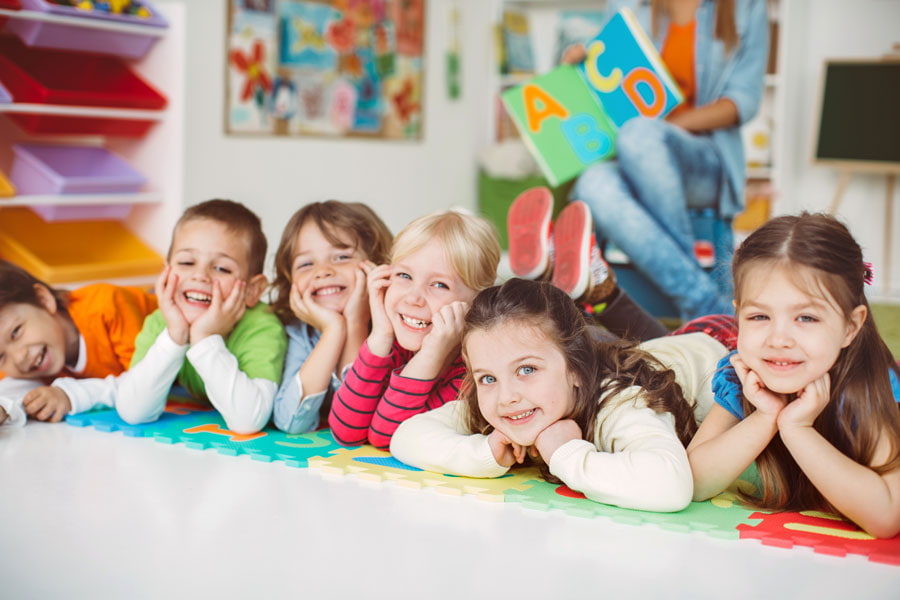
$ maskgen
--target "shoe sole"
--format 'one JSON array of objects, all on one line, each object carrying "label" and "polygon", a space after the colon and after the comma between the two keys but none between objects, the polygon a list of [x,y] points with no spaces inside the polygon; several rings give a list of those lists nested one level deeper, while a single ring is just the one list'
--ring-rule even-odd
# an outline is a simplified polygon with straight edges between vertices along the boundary
[{"label": "shoe sole", "polygon": [[555,257],[551,282],[575,300],[584,294],[590,282],[590,262],[591,240],[593,225],[589,209],[585,203],[580,201],[573,201],[566,206],[560,214],[555,223],[553,234]]},{"label": "shoe sole", "polygon": [[510,268],[516,276],[527,279],[536,279],[546,271],[549,265],[549,235],[553,204],[552,193],[546,187],[536,187],[523,192],[515,199],[508,212],[507,219],[507,230],[509,238],[509,258]]}]

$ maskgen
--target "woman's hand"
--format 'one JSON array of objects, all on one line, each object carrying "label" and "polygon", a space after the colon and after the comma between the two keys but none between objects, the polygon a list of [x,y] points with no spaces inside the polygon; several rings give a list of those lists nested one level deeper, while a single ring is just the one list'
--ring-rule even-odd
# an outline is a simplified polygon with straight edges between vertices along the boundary
[{"label": "woman's hand", "polygon": [[507,468],[517,463],[521,464],[524,460],[526,453],[526,448],[512,441],[500,431],[495,429],[488,436],[488,442],[495,460],[499,465]]},{"label": "woman's hand", "polygon": [[568,46],[564,51],[560,60],[561,64],[571,65],[575,65],[584,61],[587,55],[587,52],[584,44],[579,43]]},{"label": "woman's hand", "polygon": [[761,413],[769,417],[774,421],[788,402],[784,395],[773,392],[767,388],[758,375],[748,367],[737,353],[731,357],[730,361],[742,385],[743,396]]},{"label": "woman's hand", "polygon": [[554,422],[538,434],[534,444],[545,463],[549,465],[552,455],[564,444],[574,439],[582,439],[583,434],[577,423],[571,419],[565,419]]}]

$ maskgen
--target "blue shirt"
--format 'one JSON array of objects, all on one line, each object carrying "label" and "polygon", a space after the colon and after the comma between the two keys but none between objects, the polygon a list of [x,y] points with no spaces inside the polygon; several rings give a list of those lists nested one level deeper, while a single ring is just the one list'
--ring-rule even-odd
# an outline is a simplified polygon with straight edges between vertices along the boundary
[{"label": "blue shirt", "polygon": [[274,400],[273,420],[277,428],[291,434],[305,433],[315,430],[319,423],[319,411],[326,397],[339,387],[340,381],[333,373],[328,389],[306,397],[301,404],[301,392],[297,376],[300,369],[320,339],[322,333],[309,325],[296,319],[285,327],[288,338],[288,343],[281,383]]},{"label": "blue shirt", "polygon": [[[763,95],[769,45],[769,30],[765,0],[735,0],[735,21],[739,39],[737,46],[728,54],[722,41],[715,38],[715,20],[717,3],[713,0],[703,0],[696,13],[695,46],[696,106],[703,106],[724,97],[732,100],[738,109],[739,122],[736,126],[712,131],[711,136],[723,161],[727,185],[722,185],[718,204],[720,216],[730,218],[742,210],[744,202],[744,190],[746,175],[743,142],[739,127],[754,117],[758,110]],[[630,7],[658,50],[662,49],[669,27],[669,20],[664,14],[660,15],[656,37],[652,32],[650,3],[646,0],[612,0],[607,7],[612,12],[624,6]]]},{"label": "blue shirt", "polygon": [[[720,360],[713,376],[712,386],[715,402],[741,421],[744,417],[742,398],[742,386],[735,370],[729,361],[731,355],[737,352],[733,352]],[[889,375],[892,392],[895,399],[900,403],[900,381],[895,370],[889,368]]]}]

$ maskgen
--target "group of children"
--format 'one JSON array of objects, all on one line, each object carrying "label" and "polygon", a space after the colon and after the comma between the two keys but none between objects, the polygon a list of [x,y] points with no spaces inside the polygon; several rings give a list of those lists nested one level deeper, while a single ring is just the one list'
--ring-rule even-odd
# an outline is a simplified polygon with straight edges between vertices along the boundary
[{"label": "group of children", "polygon": [[[152,295],[138,289],[98,284],[63,294],[9,263],[0,262],[0,408],[0,423],[18,425],[29,417],[52,421],[98,406],[114,407],[127,423],[151,422],[160,416],[173,383],[218,409],[231,431],[259,432],[270,421],[288,433],[308,432],[327,424],[340,445],[372,444],[419,468],[472,477],[498,477],[519,463],[535,462],[549,480],[560,481],[595,501],[643,510],[674,511],[722,492],[756,460],[762,488],[746,501],[765,509],[818,509],[841,513],[874,536],[889,537],[900,533],[900,371],[876,330],[863,289],[871,272],[848,230],[832,217],[808,214],[775,218],[751,235],[736,252],[733,264],[736,318],[703,319],[669,335],[628,299],[595,248],[589,211],[577,201],[566,206],[553,227],[545,190],[522,195],[510,211],[510,262],[517,277],[496,286],[500,249],[493,226],[478,217],[453,210],[416,218],[394,238],[379,217],[364,204],[329,201],[304,206],[289,220],[276,253],[271,305],[260,301],[269,286],[263,271],[267,244],[258,218],[240,203],[216,199],[188,208],[175,226],[166,266]],[[592,324],[594,320],[632,339],[612,339]]]}]

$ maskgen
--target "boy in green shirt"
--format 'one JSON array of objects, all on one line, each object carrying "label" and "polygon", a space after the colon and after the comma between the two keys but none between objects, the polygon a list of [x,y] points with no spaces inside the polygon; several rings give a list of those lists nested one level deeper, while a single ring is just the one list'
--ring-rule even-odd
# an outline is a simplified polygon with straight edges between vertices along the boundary
[{"label": "boy in green shirt", "polygon": [[147,318],[137,338],[131,368],[116,379],[116,408],[121,418],[130,423],[154,422],[162,414],[171,386],[176,380],[195,397],[206,398],[222,415],[229,429],[238,433],[252,433],[263,429],[271,415],[274,395],[280,382],[287,342],[281,323],[260,299],[268,284],[263,269],[267,245],[259,219],[253,212],[237,202],[215,199],[189,207],[176,224],[165,268],[155,285],[160,308]]}]

